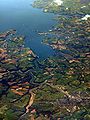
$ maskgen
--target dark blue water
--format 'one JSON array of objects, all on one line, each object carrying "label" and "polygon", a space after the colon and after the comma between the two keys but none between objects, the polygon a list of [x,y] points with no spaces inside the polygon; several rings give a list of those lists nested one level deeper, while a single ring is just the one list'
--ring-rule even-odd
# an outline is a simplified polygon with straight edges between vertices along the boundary
[{"label": "dark blue water", "polygon": [[50,56],[54,54],[54,52],[50,47],[43,44],[41,44],[41,42],[43,38],[43,36],[38,35],[36,31],[40,31],[44,32],[47,31],[52,28],[53,25],[56,24],[56,21],[53,20],[54,16],[54,14],[48,13],[43,13],[42,10],[34,8],[30,5],[32,4],[34,0],[0,0],[0,31],[4,31],[10,29],[16,29],[18,33],[18,34],[26,36],[25,43],[26,46],[31,48],[41,59],[48,58],[46,57]]}]

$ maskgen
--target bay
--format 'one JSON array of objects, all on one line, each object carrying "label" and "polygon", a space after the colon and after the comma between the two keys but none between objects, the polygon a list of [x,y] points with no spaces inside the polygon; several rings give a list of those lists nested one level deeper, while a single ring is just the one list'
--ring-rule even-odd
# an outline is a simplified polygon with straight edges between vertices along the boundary
[{"label": "bay", "polygon": [[48,46],[41,43],[41,41],[45,38],[42,36],[38,35],[37,31],[43,32],[47,32],[48,30],[52,29],[52,26],[56,24],[56,21],[52,19],[56,16],[52,13],[42,13],[44,12],[40,9],[33,8],[31,5],[34,1],[35,0],[0,0],[0,32],[5,31],[11,29],[15,29],[17,30],[17,34],[24,35],[25,35],[25,45],[26,47],[30,47],[39,57],[40,59],[44,59],[48,57],[53,55],[54,53],[53,49]]}]

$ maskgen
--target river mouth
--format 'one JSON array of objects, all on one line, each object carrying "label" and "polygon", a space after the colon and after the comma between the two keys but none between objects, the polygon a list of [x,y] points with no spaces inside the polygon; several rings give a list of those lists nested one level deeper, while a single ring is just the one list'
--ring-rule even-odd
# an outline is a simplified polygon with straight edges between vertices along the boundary
[{"label": "river mouth", "polygon": [[26,36],[25,37],[25,45],[26,47],[30,47],[37,55],[40,59],[44,59],[50,56],[54,55],[54,53],[53,49],[48,46],[41,43],[44,38],[44,37],[40,35],[39,36],[37,31],[43,32],[47,32],[48,30],[52,29],[52,26],[56,24],[56,21],[52,19],[56,16],[52,13],[43,13],[43,11],[39,9],[34,8],[30,5],[32,4],[34,0],[18,0],[20,1],[12,0],[8,0],[8,3],[7,0],[1,0],[0,7],[0,30],[1,32],[4,31],[11,29],[15,29],[17,30],[17,34]]}]

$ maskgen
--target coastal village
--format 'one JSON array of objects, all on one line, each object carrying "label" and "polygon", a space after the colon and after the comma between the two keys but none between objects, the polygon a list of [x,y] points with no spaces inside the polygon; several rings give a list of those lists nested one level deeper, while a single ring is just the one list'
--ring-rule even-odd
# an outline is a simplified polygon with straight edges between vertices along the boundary
[{"label": "coastal village", "polygon": [[85,0],[72,0],[74,1],[68,0],[36,0],[32,6],[36,8],[42,8],[44,12],[48,12],[55,13],[56,15],[57,24],[50,30],[45,33],[43,32],[37,33],[37,34],[46,36],[44,40],[42,40],[42,44],[44,44],[50,47],[55,51],[55,55],[47,58],[47,59],[40,61],[35,53],[30,48],[26,48],[24,44],[25,42],[25,36],[17,36],[16,33],[17,31],[12,29],[5,32],[0,33],[0,120],[90,120],[90,2],[89,0],[83,1]]}]

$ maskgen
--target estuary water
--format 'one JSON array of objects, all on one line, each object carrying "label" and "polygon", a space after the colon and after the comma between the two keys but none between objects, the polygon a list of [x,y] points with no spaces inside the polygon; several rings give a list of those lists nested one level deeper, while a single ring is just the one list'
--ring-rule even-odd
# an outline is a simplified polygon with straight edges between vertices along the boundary
[{"label": "estuary water", "polygon": [[33,8],[31,5],[34,1],[35,0],[0,0],[0,32],[5,31],[11,29],[15,29],[17,30],[17,34],[26,36],[25,37],[25,45],[26,47],[30,47],[39,57],[40,59],[44,59],[48,57],[53,55],[54,53],[54,51],[48,46],[41,43],[42,40],[44,39],[43,36],[38,35],[37,31],[44,32],[46,32],[52,28],[52,26],[56,24],[56,21],[52,19],[56,16],[54,14],[50,13],[42,13],[44,12],[40,9]]}]

